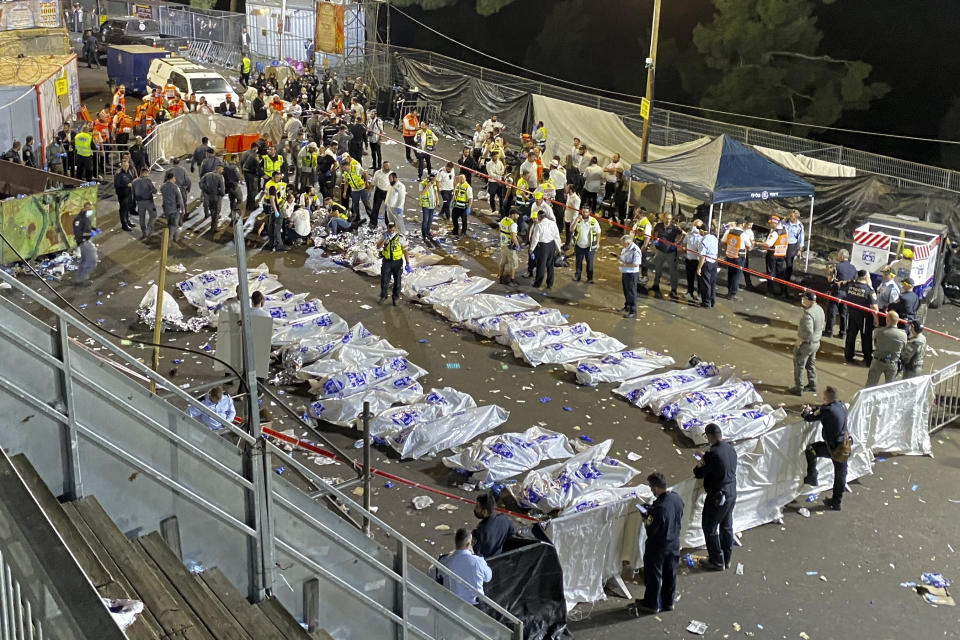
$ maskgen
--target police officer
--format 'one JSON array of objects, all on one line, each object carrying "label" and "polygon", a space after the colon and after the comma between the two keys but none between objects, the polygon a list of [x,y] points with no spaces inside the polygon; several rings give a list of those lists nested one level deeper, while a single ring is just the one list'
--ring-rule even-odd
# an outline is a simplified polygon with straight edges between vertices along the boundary
[{"label": "police officer", "polygon": [[85,202],[81,211],[74,217],[73,224],[74,239],[80,251],[80,261],[75,275],[74,282],[77,286],[86,286],[89,282],[89,276],[96,267],[98,262],[97,252],[90,239],[100,232],[92,226],[93,222],[94,209],[90,202]]},{"label": "police officer", "polygon": [[881,270],[882,278],[882,282],[877,288],[877,300],[880,311],[885,312],[895,303],[899,300],[901,293],[901,285],[896,279],[896,274],[893,268],[888,265]]},{"label": "police officer", "polygon": [[874,352],[865,387],[871,387],[877,385],[882,374],[885,383],[893,382],[896,378],[902,351],[907,342],[907,335],[898,327],[899,317],[897,311],[888,311],[886,318],[886,326],[874,332]]},{"label": "police officer", "polygon": [[219,219],[222,199],[226,193],[226,187],[224,177],[223,179],[224,168],[222,164],[217,164],[213,170],[203,175],[199,182],[199,186],[203,197],[203,201],[204,217],[211,217],[211,225],[210,230],[211,234],[215,234],[217,230]]},{"label": "police officer", "polygon": [[824,404],[815,408],[805,404],[802,411],[802,416],[806,422],[820,422],[822,440],[812,443],[805,451],[807,470],[803,483],[814,487],[818,486],[817,458],[832,458],[834,474],[833,492],[832,497],[823,499],[826,506],[833,510],[839,511],[845,486],[847,471],[847,462],[850,452],[850,440],[847,430],[847,410],[844,404],[839,400],[835,388],[826,386],[823,393]]},{"label": "police officer", "polygon": [[908,323],[909,338],[901,353],[900,360],[903,378],[906,379],[921,375],[927,343],[925,334],[923,332],[923,327],[918,320],[913,320]]},{"label": "police officer", "polygon": [[715,303],[715,295],[717,268],[718,240],[716,234],[716,223],[714,222],[709,230],[701,239],[699,260],[697,270],[701,300],[700,307],[713,307]]},{"label": "police officer", "polygon": [[182,194],[182,190],[176,185],[176,177],[171,169],[165,175],[165,180],[160,189],[162,212],[167,221],[171,239],[175,242],[179,240],[179,234],[180,224],[185,213],[185,204]]},{"label": "police officer", "polygon": [[129,158],[123,157],[120,168],[114,176],[114,186],[119,206],[118,213],[123,231],[132,231],[133,228],[130,222],[130,215],[134,207],[134,200],[131,187],[133,182],[136,178],[134,171],[130,166]]},{"label": "police officer", "polygon": [[[866,270],[859,270],[857,274],[857,280],[847,286],[846,300],[853,305],[848,308],[848,329],[845,341],[844,358],[847,363],[853,363],[857,339],[859,335],[865,364],[870,367],[873,351],[873,344],[872,337],[874,328],[878,322],[876,313],[878,308],[876,295],[870,282],[869,275]],[[864,310],[864,308],[872,309],[872,312]]]},{"label": "police officer", "polygon": [[647,536],[643,559],[645,589],[644,598],[635,602],[637,613],[656,613],[673,610],[675,602],[676,578],[680,547],[680,536],[684,505],[682,499],[676,494],[667,490],[665,477],[661,472],[654,472],[647,477],[647,482],[655,497],[654,502],[644,510],[644,522]]},{"label": "police officer", "polygon": [[[828,291],[832,296],[841,300],[846,299],[847,287],[857,279],[857,269],[849,262],[849,252],[845,249],[840,249],[837,255],[837,261],[828,271]],[[823,334],[827,337],[832,337],[834,322],[839,315],[839,338],[845,338],[848,324],[848,306],[835,300],[829,300],[826,316],[826,324]]]},{"label": "police officer", "polygon": [[[821,338],[825,323],[823,309],[816,303],[816,293],[807,290],[801,297],[801,304],[803,309],[798,326],[798,338],[794,352],[794,373],[795,385],[792,390],[793,394],[799,396],[805,391],[816,393],[817,389],[816,360],[816,355],[820,347]],[[808,381],[807,387],[802,385],[803,370],[806,370]]]},{"label": "police officer", "polygon": [[221,166],[223,163],[221,159],[216,156],[215,152],[212,148],[208,148],[207,155],[200,164],[199,175],[201,178],[214,170],[217,166]]},{"label": "police officer", "polygon": [[705,434],[710,447],[700,459],[694,469],[695,477],[703,480],[706,496],[702,514],[702,528],[704,533],[708,555],[707,568],[719,571],[730,567],[733,543],[733,512],[737,495],[736,475],[737,465],[737,455],[733,446],[722,440],[722,432],[718,424],[710,423],[705,428]]},{"label": "police officer", "polygon": [[[772,216],[769,220],[770,231],[765,242],[767,250],[766,257],[766,272],[768,276],[783,280],[786,274],[786,260],[788,248],[788,235],[778,216]],[[767,280],[767,292],[771,295],[780,295],[787,296],[787,287],[771,280]]]},{"label": "police officer", "polygon": [[193,173],[203,162],[212,150],[209,144],[209,140],[206,136],[201,139],[201,144],[196,147],[192,153],[190,167],[190,172]]},{"label": "police officer", "polygon": [[235,161],[232,156],[228,154],[226,163],[223,168],[223,177],[231,214],[234,215],[239,215],[239,204],[242,198],[240,186],[241,180],[241,176]]},{"label": "police officer", "polygon": [[405,262],[403,247],[405,243],[403,236],[399,234],[393,222],[387,222],[387,232],[377,242],[377,249],[381,254],[382,259],[380,281],[380,292],[379,303],[385,302],[391,277],[393,281],[392,299],[393,306],[397,306],[400,295],[402,273]]},{"label": "police officer", "polygon": [[787,222],[783,225],[788,237],[787,251],[785,261],[785,279],[789,281],[792,279],[795,260],[802,257],[803,253],[804,235],[804,228],[803,224],[799,219],[799,211],[794,209],[789,212]]},{"label": "police officer", "polygon": [[192,181],[189,174],[183,166],[181,166],[179,156],[172,159],[173,166],[169,169],[168,173],[174,176],[175,184],[180,191],[183,204],[181,221],[186,217],[186,207],[189,201],[189,193],[192,186]]},{"label": "police officer", "polygon": [[256,197],[259,190],[259,180],[262,170],[259,154],[259,146],[257,142],[253,142],[248,150],[241,155],[240,164],[246,186],[246,209],[247,213],[253,211],[256,206]]},{"label": "police officer", "polygon": [[[901,285],[901,292],[899,298],[890,308],[898,313],[899,317],[908,323],[916,319],[916,315],[919,308],[920,302],[919,296],[913,290],[915,284],[912,278],[908,277],[902,280]],[[904,329],[907,328],[905,324]]]},{"label": "police officer", "polygon": [[158,191],[149,176],[149,168],[145,167],[140,170],[140,176],[132,182],[131,188],[136,210],[138,214],[141,231],[141,240],[147,240],[151,234],[157,217],[156,207],[153,199]]}]

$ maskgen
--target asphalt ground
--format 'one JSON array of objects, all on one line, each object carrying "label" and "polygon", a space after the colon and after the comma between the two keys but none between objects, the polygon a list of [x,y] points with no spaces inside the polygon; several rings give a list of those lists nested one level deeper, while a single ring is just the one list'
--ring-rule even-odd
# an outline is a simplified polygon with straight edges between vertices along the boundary
[{"label": "asphalt ground", "polygon": [[[678,585],[682,598],[675,612],[637,619],[626,614],[626,600],[613,597],[594,606],[582,605],[571,613],[571,627],[576,638],[626,638],[680,635],[692,618],[708,623],[707,637],[904,638],[958,637],[955,608],[931,606],[901,584],[931,570],[956,578],[960,500],[960,448],[950,427],[934,436],[934,458],[888,458],[877,464],[874,474],[854,483],[840,513],[811,508],[810,519],[794,513],[799,504],[787,507],[783,522],[744,532],[733,561],[744,565],[743,575],[682,570]],[[351,324],[358,322],[410,352],[409,359],[429,371],[423,387],[451,386],[472,394],[480,404],[497,403],[510,411],[510,420],[492,433],[520,431],[537,424],[575,438],[615,439],[611,454],[623,460],[630,451],[639,455],[637,482],[655,469],[664,472],[670,484],[690,477],[695,447],[666,424],[614,397],[607,383],[596,388],[579,387],[559,368],[525,366],[507,348],[455,327],[426,307],[405,301],[400,307],[377,306],[378,281],[345,268],[310,269],[303,248],[272,254],[248,246],[248,266],[266,264],[289,291],[308,291]],[[706,309],[652,295],[641,297],[639,318],[626,320],[617,311],[624,304],[613,252],[620,232],[610,231],[598,253],[596,285],[572,282],[572,269],[557,269],[557,282],[548,296],[519,286],[547,305],[633,346],[646,346],[672,355],[680,366],[690,355],[735,365],[738,375],[754,380],[766,403],[783,406],[794,420],[802,404],[816,399],[785,394],[792,383],[792,350],[800,304],[747,291],[735,303],[718,296],[716,309]],[[158,276],[158,239],[145,243],[120,230],[115,199],[103,198],[98,206],[100,263],[91,288],[74,288],[67,278],[53,285],[89,318],[119,336],[150,340],[150,331],[136,319],[136,308],[149,283]],[[372,499],[378,515],[433,555],[450,550],[455,529],[475,524],[470,504],[375,478]],[[171,246],[169,263],[185,265],[186,274],[167,274],[168,287],[200,271],[235,266],[236,252],[228,229],[213,238],[188,232],[181,244]],[[463,263],[475,275],[496,278],[494,218],[471,216],[469,237],[444,242],[445,264]],[[458,486],[460,479],[437,460],[399,461],[391,450],[374,448],[374,467],[467,499],[476,495]],[[818,358],[821,387],[832,383],[846,400],[864,383],[866,368],[843,363],[841,340],[825,339]],[[213,377],[206,359],[164,351],[160,370],[188,389]],[[420,220],[413,200],[415,168],[404,164],[400,146],[385,145],[384,154],[408,185],[407,224]],[[195,333],[166,333],[162,343],[197,349],[214,344],[210,330]],[[324,436],[359,459],[360,452],[351,448],[360,433],[352,429],[320,425]],[[931,311],[927,323],[955,335],[960,327],[956,306]],[[313,456],[297,455],[330,480],[352,476],[344,465],[317,465]],[[293,429],[296,435],[310,439],[314,436],[273,408],[277,430]],[[298,410],[310,399],[301,387],[280,388],[288,403]],[[81,69],[81,83],[95,90],[103,85],[103,76]],[[421,512],[412,508],[412,498],[431,494],[435,503]],[[950,340],[930,338],[932,348],[960,351]],[[936,368],[956,359],[941,352],[926,363]],[[642,596],[641,578],[627,577],[635,598]],[[440,150],[456,157],[457,145],[445,139]],[[517,290],[497,284],[487,291],[504,293]],[[304,481],[287,468],[282,474],[295,483]],[[181,308],[189,316],[190,306],[178,296]],[[149,362],[149,350],[133,351]],[[442,222],[433,229],[439,235],[447,230]],[[25,280],[40,291],[36,279]]]}]

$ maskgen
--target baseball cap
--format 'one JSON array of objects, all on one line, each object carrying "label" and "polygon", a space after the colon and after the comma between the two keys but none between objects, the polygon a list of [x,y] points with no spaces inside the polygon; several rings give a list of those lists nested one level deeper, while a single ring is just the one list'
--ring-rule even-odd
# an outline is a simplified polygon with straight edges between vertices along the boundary
[{"label": "baseball cap", "polygon": [[779,216],[774,215],[769,218],[768,222],[770,222],[776,224],[780,222],[780,220]]},{"label": "baseball cap", "polygon": [[816,300],[816,295],[814,292],[810,291],[805,291],[802,295],[803,298],[814,301]]},{"label": "baseball cap", "polygon": [[912,286],[916,285],[913,279],[909,277],[905,278],[900,282]]}]

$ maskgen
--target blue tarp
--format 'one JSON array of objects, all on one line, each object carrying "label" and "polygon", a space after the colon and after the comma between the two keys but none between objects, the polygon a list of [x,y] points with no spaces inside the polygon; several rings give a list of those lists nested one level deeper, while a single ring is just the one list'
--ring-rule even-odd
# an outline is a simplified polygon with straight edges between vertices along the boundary
[{"label": "blue tarp", "polygon": [[632,180],[645,183],[663,183],[675,190],[708,203],[737,202],[783,198],[812,196],[815,190],[813,186],[793,173],[726,135],[721,135],[709,143],[690,151],[659,160],[631,165],[630,171]]}]

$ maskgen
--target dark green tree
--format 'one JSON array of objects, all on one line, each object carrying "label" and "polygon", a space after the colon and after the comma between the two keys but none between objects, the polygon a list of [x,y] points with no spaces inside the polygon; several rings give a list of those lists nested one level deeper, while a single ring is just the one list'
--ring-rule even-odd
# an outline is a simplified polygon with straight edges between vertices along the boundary
[{"label": "dark green tree", "polygon": [[819,4],[830,4],[834,0],[713,0],[715,11],[712,22],[695,26],[693,40],[700,60],[688,60],[683,71],[684,87],[704,107],[726,111],[812,124],[829,125],[837,121],[846,110],[866,110],[872,101],[889,92],[887,84],[868,81],[872,67],[865,62],[835,59],[818,52],[823,32],[818,28],[815,10]]}]

